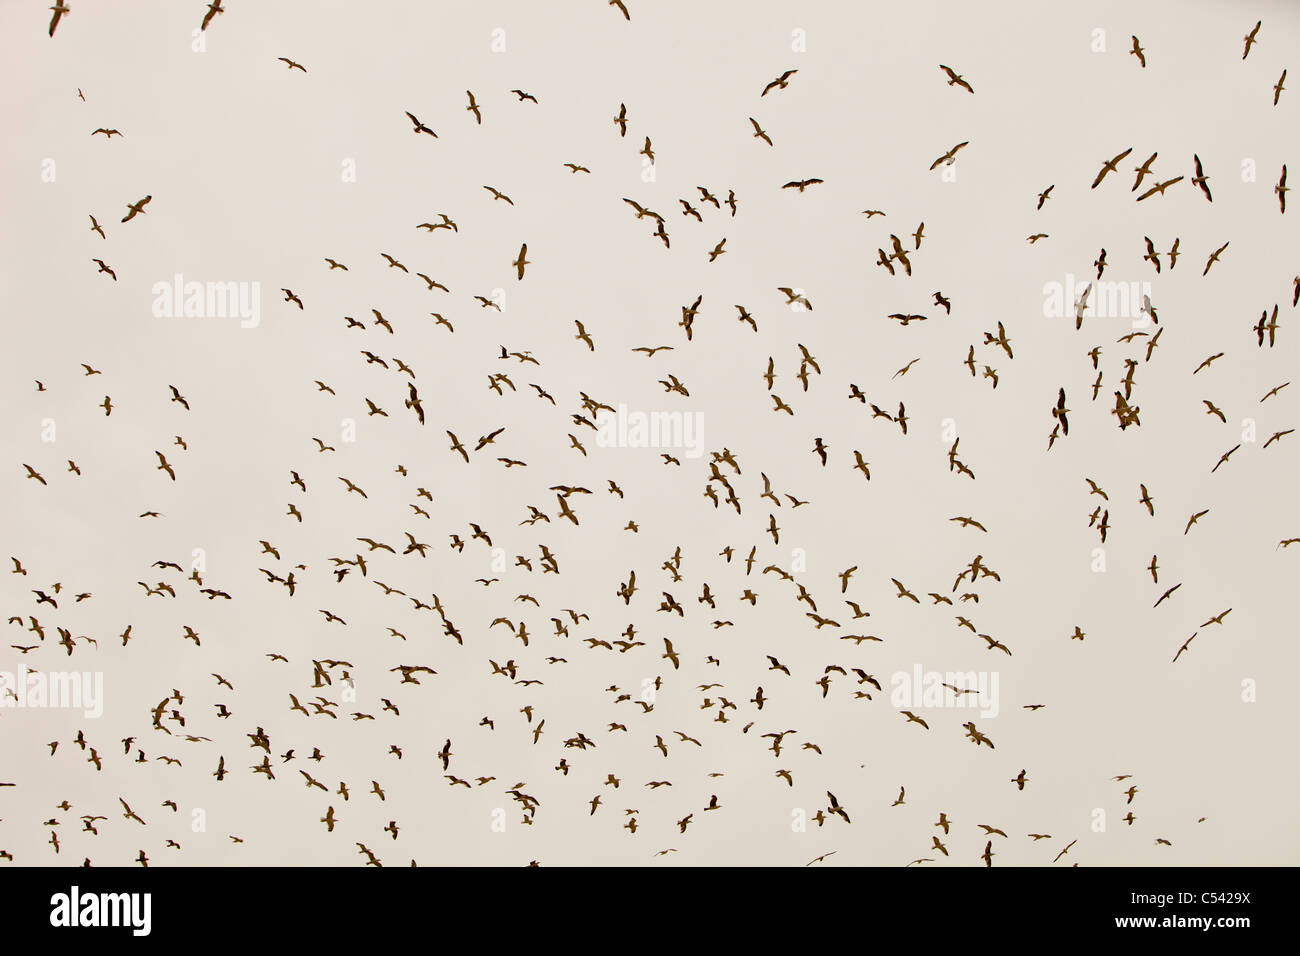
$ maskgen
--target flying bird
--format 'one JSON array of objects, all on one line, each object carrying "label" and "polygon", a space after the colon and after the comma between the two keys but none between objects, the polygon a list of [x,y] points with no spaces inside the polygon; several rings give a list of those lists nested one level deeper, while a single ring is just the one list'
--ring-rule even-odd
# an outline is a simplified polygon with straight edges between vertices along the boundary
[{"label": "flying bird", "polygon": [[765,96],[774,89],[784,90],[789,84],[790,77],[797,73],[797,69],[786,71],[778,77],[767,84],[763,90],[761,96]]},{"label": "flying bird", "polygon": [[944,71],[948,78],[948,85],[951,86],[955,85],[965,89],[970,93],[974,93],[973,87],[960,75],[956,73],[946,65],[940,64],[940,69]]},{"label": "flying bird", "polygon": [[55,5],[49,8],[53,13],[48,29],[49,35],[52,38],[59,23],[64,15],[70,12],[70,8],[61,0],[56,0]]}]

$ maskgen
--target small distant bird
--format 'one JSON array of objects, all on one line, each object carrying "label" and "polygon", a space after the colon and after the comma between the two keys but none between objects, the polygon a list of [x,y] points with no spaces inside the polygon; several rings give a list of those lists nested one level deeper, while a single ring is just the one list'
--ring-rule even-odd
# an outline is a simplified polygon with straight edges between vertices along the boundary
[{"label": "small distant bird", "polygon": [[969,141],[963,141],[953,147],[948,151],[936,159],[930,166],[931,171],[944,164],[951,165],[955,162],[957,152],[969,144]]},{"label": "small distant bird", "polygon": [[[1201,189],[1208,201],[1212,202],[1212,196],[1207,184],[1209,177],[1204,174],[1203,167],[1198,155],[1194,154],[1194,158],[1195,174],[1191,181],[1193,185]],[[1173,267],[1171,259],[1171,268]]]},{"label": "small distant bird", "polygon": [[152,199],[152,195],[146,195],[143,199],[128,205],[128,214],[120,221],[124,223],[129,221],[139,215],[145,214],[144,206],[148,204]]},{"label": "small distant bird", "polygon": [[201,31],[205,31],[214,17],[214,16],[226,12],[221,5],[221,0],[213,0],[208,6],[207,11],[201,23]]},{"label": "small distant bird", "polygon": [[53,10],[53,15],[49,24],[49,36],[53,37],[56,29],[63,15],[70,13],[70,8],[64,4],[63,0],[56,0],[56,4],[48,9]]},{"label": "small distant bird", "polygon": [[1132,37],[1132,48],[1129,55],[1135,55],[1138,59],[1141,67],[1145,69],[1146,63],[1145,56],[1145,52],[1141,46],[1138,38],[1134,34]]},{"label": "small distant bird", "polygon": [[766,96],[773,88],[784,90],[789,84],[789,78],[799,71],[796,69],[785,71],[782,75],[770,82],[765,86],[761,96]]},{"label": "small distant bird", "polygon": [[965,89],[970,93],[974,93],[973,87],[960,75],[956,73],[946,65],[940,64],[940,69],[944,71],[948,77],[948,86],[956,85]]},{"label": "small distant bird", "polygon": [[436,133],[430,128],[421,122],[418,118],[408,111],[404,114],[412,121],[413,127],[413,132],[417,134],[426,133],[436,138],[438,138]]},{"label": "small distant bird", "polygon": [[1253,28],[1244,38],[1244,49],[1242,58],[1243,62],[1247,57],[1253,44],[1257,42],[1257,35],[1262,25],[1262,21],[1257,21]]}]

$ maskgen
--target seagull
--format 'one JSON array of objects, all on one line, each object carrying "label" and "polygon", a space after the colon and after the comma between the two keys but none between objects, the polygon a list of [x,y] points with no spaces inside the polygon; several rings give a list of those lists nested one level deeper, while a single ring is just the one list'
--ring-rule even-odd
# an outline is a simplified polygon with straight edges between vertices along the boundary
[{"label": "seagull", "polygon": [[214,16],[226,12],[221,5],[221,0],[213,0],[208,6],[207,11],[201,23],[201,31],[205,31],[214,17]]},{"label": "seagull", "polygon": [[789,84],[789,78],[799,71],[795,69],[785,71],[782,75],[767,84],[762,92],[761,96],[765,96],[774,88],[784,90]]},{"label": "seagull", "polygon": [[526,259],[527,243],[521,245],[517,259],[511,263],[517,270],[517,277],[520,281],[524,276],[525,266],[532,263]]},{"label": "seagull", "polygon": [[146,195],[144,198],[128,206],[128,214],[122,218],[121,222],[125,223],[136,217],[136,215],[145,213],[144,206],[148,204],[152,199],[152,195]]},{"label": "seagull", "polygon": [[953,147],[947,152],[936,159],[930,166],[931,171],[944,164],[951,165],[955,162],[956,153],[970,143],[967,141],[963,141]]},{"label": "seagull", "polygon": [[49,36],[53,37],[56,29],[63,15],[70,13],[70,8],[63,3],[63,0],[56,0],[56,5],[48,8],[54,12],[49,25]]},{"label": "seagull", "polygon": [[422,133],[427,133],[435,138],[438,138],[436,133],[424,124],[415,116],[410,112],[406,110],[405,115],[413,122],[413,132],[417,134]]},{"label": "seagull", "polygon": [[944,71],[948,77],[948,86],[958,85],[973,94],[974,92],[973,88],[961,75],[956,73],[946,65],[940,64],[940,69]]}]

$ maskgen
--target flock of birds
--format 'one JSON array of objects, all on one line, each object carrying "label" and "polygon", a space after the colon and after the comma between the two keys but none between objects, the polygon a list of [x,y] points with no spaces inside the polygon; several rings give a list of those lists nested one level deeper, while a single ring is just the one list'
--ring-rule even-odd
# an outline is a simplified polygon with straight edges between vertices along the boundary
[{"label": "flock of birds", "polygon": [[[304,789],[320,839],[350,847],[364,865],[416,865],[422,853],[404,820],[384,812],[395,788],[331,755],[342,726],[364,726],[372,757],[417,764],[427,779],[452,791],[491,791],[509,811],[508,827],[541,826],[556,802],[579,808],[605,838],[634,839],[645,861],[675,853],[709,863],[710,820],[747,797],[726,785],[732,764],[764,758],[766,780],[745,779],[810,807],[808,823],[835,843],[808,866],[855,846],[854,821],[922,798],[901,785],[893,802],[877,807],[836,797],[820,768],[847,755],[795,729],[795,714],[835,697],[869,709],[876,726],[909,734],[963,738],[981,759],[1002,759],[995,731],[968,712],[894,710],[872,650],[892,638],[872,625],[870,606],[892,601],[945,614],[996,662],[1018,654],[1020,645],[977,624],[980,601],[1004,582],[992,558],[999,535],[977,512],[934,516],[969,548],[950,582],[863,581],[855,564],[818,583],[782,560],[783,515],[824,506],[779,487],[749,454],[719,443],[698,463],[669,448],[636,458],[638,469],[667,469],[656,487],[698,469],[694,492],[733,539],[715,554],[673,546],[658,564],[621,568],[618,554],[605,554],[606,578],[565,584],[563,594],[601,593],[622,602],[618,621],[549,598],[596,523],[630,536],[643,532],[627,480],[596,470],[599,423],[620,401],[545,375],[546,356],[504,344],[491,356],[483,390],[500,423],[478,434],[453,420],[459,411],[429,401],[419,356],[406,351],[403,324],[421,322],[454,344],[459,315],[502,311],[494,295],[452,293],[457,283],[378,249],[366,254],[387,282],[418,280],[438,304],[429,321],[382,314],[331,316],[322,296],[283,287],[283,308],[337,324],[355,368],[329,381],[304,374],[300,386],[332,412],[399,424],[406,435],[438,434],[441,452],[419,466],[394,456],[382,488],[349,472],[338,440],[305,433],[278,490],[280,521],[242,554],[261,586],[241,587],[229,571],[207,573],[179,552],[159,555],[150,567],[115,567],[122,600],[177,608],[172,632],[142,634],[134,622],[70,618],[69,609],[93,609],[97,595],[44,561],[13,554],[4,598],[11,653],[42,669],[97,669],[104,649],[174,642],[190,648],[195,663],[155,699],[111,702],[137,719],[133,734],[104,740],[90,723],[69,739],[50,739],[45,772],[0,784],[0,860],[21,864],[185,862],[187,781],[261,777],[267,786]],[[126,408],[113,396],[131,371],[88,357],[37,379],[34,390],[101,409],[109,429],[124,415],[155,416],[157,445],[127,450],[156,483],[184,494],[191,441],[185,418],[200,400],[178,382],[157,394],[157,408]],[[1084,427],[1142,428],[1139,371],[1154,359],[1166,327],[1147,296],[1148,327],[1118,340],[1137,350],[1110,366],[1095,339],[1080,354],[1094,380],[1082,394],[1062,384],[1040,410],[1047,452]],[[926,818],[907,866],[949,862],[990,866],[1014,840],[1045,848],[1018,859],[1069,864],[1084,825],[1048,833],[970,817],[954,804]],[[742,222],[744,196],[702,186],[666,207],[640,196],[592,195],[586,201],[626,206],[629,223],[670,255],[679,229]],[[295,654],[268,644],[242,658],[211,650],[226,644],[215,609],[232,602],[271,607],[335,642],[307,640]],[[97,776],[112,761],[127,782],[131,764],[159,766],[164,785],[87,791],[77,802],[52,800],[45,820],[9,820],[8,787],[57,791],[89,765]],[[494,513],[474,521],[443,493],[443,473],[466,467],[539,473],[531,500],[496,500]],[[769,357],[763,370],[727,369],[765,393],[771,415],[798,420],[798,396],[821,384],[822,359],[802,343],[796,355]],[[629,374],[646,367],[671,401],[689,399],[691,386],[663,364],[691,346],[705,306],[702,294],[682,304],[679,319],[631,350]],[[1161,162],[1155,152],[1131,170],[1137,202],[1215,202],[1202,160]],[[1122,501],[1191,535],[1214,506],[1166,516],[1149,489],[1108,488],[1090,476],[1079,479],[1100,544],[1112,530],[1110,510]],[[925,354],[878,383],[840,382],[846,416],[869,406],[867,426],[910,434],[907,405],[875,396],[931,355]],[[43,450],[17,461],[33,509],[93,476],[71,459]],[[754,103],[735,117],[761,149],[779,149],[780,96],[803,77],[791,69],[754,85]],[[951,364],[995,390],[1015,356],[1012,330],[1000,320]],[[510,121],[488,97],[467,90],[463,116],[418,116],[397,103],[391,117],[434,146],[443,125]],[[873,265],[904,282],[924,255],[925,222],[912,230],[883,228]],[[470,724],[433,742],[400,717],[432,692],[452,699]],[[119,220],[89,212],[89,229],[110,257],[148,217],[154,196],[121,200]],[[799,454],[870,484],[874,465],[862,448],[835,447],[812,431]],[[1280,345],[1281,315],[1300,304],[1300,275],[1257,321],[1226,333],[1262,349]],[[657,148],[626,102],[616,104],[604,132],[654,164]],[[364,509],[367,532],[327,542],[312,537],[312,524],[343,500]],[[483,756],[493,735],[545,757],[550,779],[527,781],[511,763]],[[1119,189],[1133,146],[1106,157],[1092,182],[1061,183],[1061,191]],[[769,308],[816,314],[811,292],[774,283],[752,294]],[[929,311],[888,314],[901,327],[949,320],[961,307],[938,289]],[[1230,606],[1169,647],[1171,668],[1227,623]],[[131,860],[99,858],[94,837],[108,829],[130,833],[139,850]],[[818,642],[828,661],[819,673],[789,666],[782,642]],[[580,360],[609,353],[597,331],[573,318],[567,344]],[[1178,239],[1166,253],[1147,239],[1123,258],[1172,271],[1182,253]],[[766,630],[758,608],[794,608],[808,624],[801,635]],[[19,854],[4,848],[5,835],[32,826],[48,832],[47,852]],[[1014,757],[1005,786],[1008,819],[1036,776]],[[520,237],[508,270],[518,284],[547,268]],[[549,464],[525,460],[519,436],[550,431],[557,447]],[[1113,776],[1125,826],[1135,827],[1139,787],[1124,773]],[[455,243],[464,221],[439,211],[412,226]],[[326,248],[313,253],[322,283],[361,264]],[[460,570],[432,593],[418,565],[439,554]],[[611,764],[617,747],[635,748],[658,768],[651,777]],[[977,96],[977,82],[940,63],[934,76],[957,96]],[[1153,554],[1148,569],[1159,607],[1179,590]],[[727,307],[745,335],[761,335],[759,304]],[[977,479],[953,438],[945,459],[955,482]],[[1088,284],[1072,307],[1079,339],[1091,333]],[[607,660],[630,661],[645,680],[608,683]],[[202,12],[201,30],[234,28],[220,0]],[[528,199],[484,184],[475,197],[508,208]],[[759,662],[762,682],[731,681],[736,656]],[[503,89],[516,109],[547,109],[546,95]],[[771,184],[791,195],[832,188],[820,177]],[[1231,247],[1216,240],[1195,253],[1206,275]],[[471,671],[496,689],[482,699],[455,691]],[[495,611],[481,616],[463,612],[469,592],[495,597]],[[972,143],[963,140],[934,158],[929,171],[956,164]],[[1261,386],[1259,403],[1286,402],[1289,380]],[[1033,720],[1049,701],[1016,702],[1011,720]],[[241,676],[282,688],[275,696],[241,693]],[[1055,183],[1023,198],[1037,212],[1054,198]],[[383,597],[384,619],[365,614],[362,591]],[[1296,429],[1282,425],[1262,443],[1261,452],[1290,439]],[[1274,186],[1278,215],[1286,214],[1286,165]],[[1109,420],[1079,412],[1109,393]],[[287,71],[311,83],[309,66],[283,55]],[[355,647],[356,654],[312,656],[311,646]],[[71,8],[59,0],[48,26],[52,38]],[[1262,40],[1258,22],[1245,37],[1243,61]],[[148,506],[135,521],[165,524],[162,508]],[[1226,355],[1220,350],[1186,373],[1197,377]],[[707,253],[708,264],[730,254],[724,236]],[[97,254],[97,271],[116,284],[118,270]],[[1243,447],[1238,441],[1211,465],[1216,473]],[[1147,51],[1134,35],[1131,54],[1148,70]],[[867,222],[891,222],[888,210],[865,209]],[[1207,397],[1206,414],[1228,423],[1223,408]],[[1088,635],[1077,625],[1056,639],[1083,642]],[[728,627],[748,635],[743,643],[720,643]],[[1104,247],[1093,264],[1100,282],[1109,264]],[[617,16],[633,24],[627,4],[609,0]],[[90,136],[123,137],[117,128],[99,125]],[[695,754],[716,764],[707,773],[693,770]],[[582,162],[568,162],[572,177],[592,175]],[[1271,94],[1276,107],[1285,88],[1284,69]],[[976,691],[945,684],[952,701]],[[498,552],[505,566],[483,573]]]}]

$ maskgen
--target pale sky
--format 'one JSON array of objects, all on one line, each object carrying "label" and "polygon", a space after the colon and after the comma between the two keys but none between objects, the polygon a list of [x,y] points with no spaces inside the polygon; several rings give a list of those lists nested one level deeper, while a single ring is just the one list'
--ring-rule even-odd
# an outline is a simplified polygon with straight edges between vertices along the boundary
[{"label": "pale sky", "polygon": [[[142,849],[153,865],[364,864],[360,842],[387,865],[797,865],[834,850],[824,865],[978,865],[993,825],[995,865],[1068,865],[1270,865],[1300,863],[1290,675],[1299,663],[1290,590],[1300,572],[1295,484],[1300,436],[1269,437],[1297,425],[1300,383],[1260,400],[1296,372],[1295,210],[1282,215],[1273,186],[1297,153],[1296,93],[1272,91],[1300,37],[1300,11],[1289,3],[901,4],[629,2],[630,22],[604,3],[371,4],[231,1],[196,40],[203,2],[74,2],[51,39],[41,3],[0,6],[6,126],[0,284],[5,310],[0,540],[28,574],[0,573],[6,632],[0,667],[102,674],[104,714],[0,707],[0,846],[20,865],[131,864]],[[705,453],[598,446],[581,394],[607,406],[699,416]],[[1045,316],[1045,286],[1089,281],[1105,247],[1105,281],[1147,284],[1161,324],[1135,328],[1131,317]],[[997,679],[996,717],[949,705],[910,707],[930,728],[909,723],[890,700],[890,678],[916,669]],[[154,315],[154,285],[187,281],[259,285],[260,319]],[[1130,359],[1141,424],[1121,431],[1112,411]],[[875,264],[893,234],[908,253],[912,275]],[[1070,430],[1047,451],[1058,389],[1066,389]],[[338,719],[292,711],[290,696],[334,700]],[[1253,324],[1278,305],[1276,345],[1259,348]],[[737,515],[710,464],[726,448],[741,470],[717,461],[742,505]],[[258,773],[257,727],[270,735],[274,781]],[[976,556],[1000,577],[952,586]],[[666,246],[624,198],[663,217]],[[312,660],[348,661],[314,689]],[[1103,162],[1131,147],[1116,171],[1089,189]],[[432,605],[434,593],[464,642],[448,638]],[[792,311],[780,286],[807,296],[813,311]],[[974,480],[948,468],[953,437]],[[512,785],[540,802],[527,825]],[[1014,356],[984,339],[1002,322]],[[1214,202],[1190,182],[1199,156]],[[398,665],[438,671],[402,685]],[[820,367],[800,384],[801,345]],[[690,341],[678,322],[701,295]],[[341,700],[343,668],[356,680],[356,701]],[[427,421],[403,404],[414,381]],[[853,822],[825,813],[831,791]],[[1108,510],[1105,545],[1089,515]],[[962,141],[953,166],[929,166]],[[969,719],[996,747],[967,739]],[[438,135],[413,134],[408,110]],[[949,86],[945,63],[975,89]],[[636,703],[658,678],[653,710]],[[1244,62],[1243,36],[1263,24]]]}]

